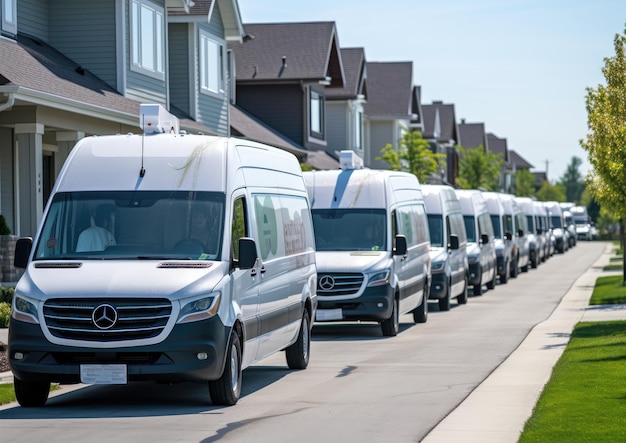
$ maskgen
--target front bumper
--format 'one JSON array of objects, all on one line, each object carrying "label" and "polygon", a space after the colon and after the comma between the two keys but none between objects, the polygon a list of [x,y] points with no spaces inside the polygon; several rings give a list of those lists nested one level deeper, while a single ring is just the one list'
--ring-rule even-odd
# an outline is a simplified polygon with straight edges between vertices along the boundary
[{"label": "front bumper", "polygon": [[339,299],[333,300],[332,296],[317,296],[318,302],[317,311],[332,310],[341,309],[341,318],[332,321],[340,321],[344,320],[351,321],[361,320],[366,321],[382,321],[388,319],[392,314],[395,292],[392,286],[387,284],[383,285],[366,288],[358,298],[348,299]]}]

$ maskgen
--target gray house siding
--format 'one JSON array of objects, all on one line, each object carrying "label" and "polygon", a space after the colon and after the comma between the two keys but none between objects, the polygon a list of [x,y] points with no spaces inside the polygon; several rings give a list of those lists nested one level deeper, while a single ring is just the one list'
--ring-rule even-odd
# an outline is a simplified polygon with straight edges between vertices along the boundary
[{"label": "gray house siding", "polygon": [[189,25],[184,23],[168,24],[169,44],[169,70],[170,92],[170,102],[172,106],[191,116],[195,113],[192,107],[192,103],[190,99],[190,87],[189,82],[191,78],[189,70],[189,50],[190,46],[189,37]]},{"label": "gray house siding", "polygon": [[392,121],[370,121],[369,125],[370,129],[370,149],[366,158],[365,159],[365,165],[374,169],[389,169],[389,164],[383,161],[378,161],[374,159],[381,155],[382,148],[388,144],[396,146],[397,142],[396,128]]},{"label": "gray house siding", "polygon": [[26,34],[40,39],[46,42],[49,42],[49,35],[48,20],[49,12],[48,10],[49,0],[20,0],[17,13],[18,27],[18,32]]},{"label": "gray house siding", "polygon": [[0,213],[4,216],[8,226],[13,234],[15,231],[13,223],[14,217],[14,208],[13,204],[14,200],[13,152],[11,147],[13,146],[13,131],[9,128],[0,128],[0,145],[3,149],[0,149]]},{"label": "gray house siding", "polygon": [[268,125],[297,143],[304,146],[303,136],[304,132],[303,124],[304,120],[302,99],[303,95],[300,85],[276,85],[258,86],[237,84],[237,104],[244,109]]},{"label": "gray house siding", "polygon": [[[117,89],[116,80],[117,65],[116,50],[116,20],[115,1],[103,2],[95,2],[80,0],[56,0],[49,3],[50,44],[74,61],[90,71],[113,87]],[[72,17],[71,21],[66,17]]]},{"label": "gray house siding", "polygon": [[347,149],[353,149],[350,145],[349,138],[350,131],[348,119],[350,111],[347,101],[332,101],[326,100],[326,134],[327,146],[326,151],[332,154],[336,151]]}]

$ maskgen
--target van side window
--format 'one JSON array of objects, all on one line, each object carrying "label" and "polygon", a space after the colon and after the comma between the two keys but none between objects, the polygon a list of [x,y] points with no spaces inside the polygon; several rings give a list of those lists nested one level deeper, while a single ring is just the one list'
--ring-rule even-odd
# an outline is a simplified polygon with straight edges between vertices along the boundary
[{"label": "van side window", "polygon": [[239,259],[238,242],[239,238],[246,237],[248,236],[247,229],[247,220],[245,206],[245,200],[243,197],[235,200],[233,204],[233,215],[231,237],[231,242],[234,261]]}]

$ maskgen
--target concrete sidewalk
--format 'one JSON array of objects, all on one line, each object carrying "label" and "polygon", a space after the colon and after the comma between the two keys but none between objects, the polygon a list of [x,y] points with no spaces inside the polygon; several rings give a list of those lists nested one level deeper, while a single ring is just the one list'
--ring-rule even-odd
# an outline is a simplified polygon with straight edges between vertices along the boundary
[{"label": "concrete sidewalk", "polygon": [[548,319],[534,327],[519,347],[453,411],[445,418],[423,439],[421,443],[498,443],[517,442],[525,424],[551,375],[552,369],[562,354],[568,342],[574,326],[581,321],[626,320],[626,305],[588,306],[597,277],[614,274],[602,270],[603,266],[608,265],[613,254],[613,246],[609,244],[599,259],[574,284]]}]

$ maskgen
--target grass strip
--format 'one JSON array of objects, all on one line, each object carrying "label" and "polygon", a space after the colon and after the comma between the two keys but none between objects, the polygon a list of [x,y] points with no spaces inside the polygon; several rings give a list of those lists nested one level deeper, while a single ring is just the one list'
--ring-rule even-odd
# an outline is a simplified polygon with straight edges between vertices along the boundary
[{"label": "grass strip", "polygon": [[2,405],[13,402],[16,400],[12,383],[2,383],[0,386],[0,405]]},{"label": "grass strip", "polygon": [[544,388],[540,398],[519,439],[518,443],[547,442],[560,442],[577,443],[626,441],[626,386],[624,382],[624,369],[626,365],[626,321],[611,321],[609,322],[588,322],[580,323],[575,327],[568,345],[553,370],[551,378]]},{"label": "grass strip", "polygon": [[595,285],[589,304],[592,305],[615,304],[621,304],[626,303],[626,287],[623,283],[623,275],[616,275],[614,276],[605,276],[597,278]]}]

